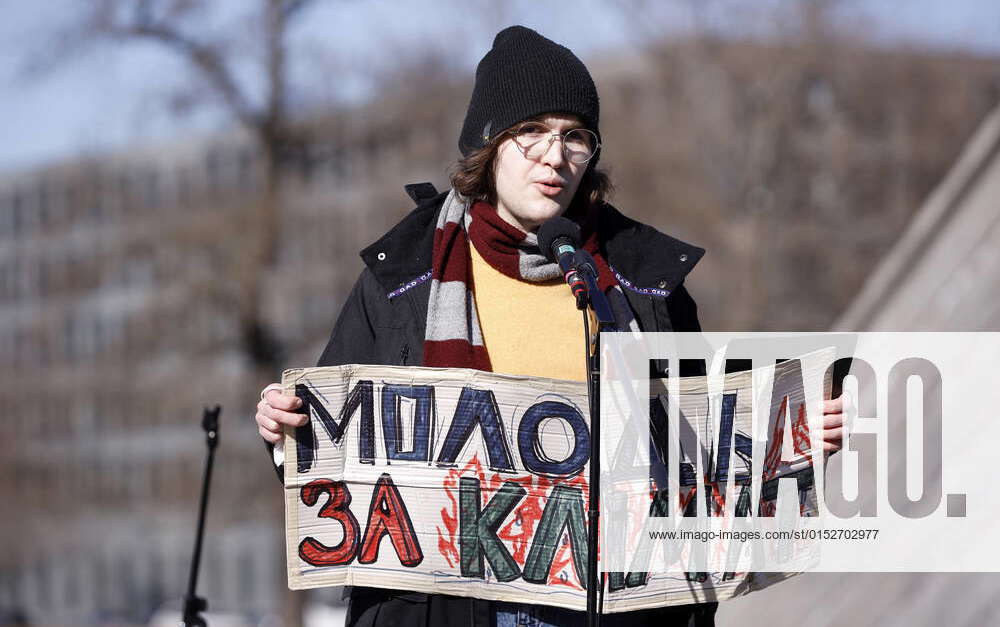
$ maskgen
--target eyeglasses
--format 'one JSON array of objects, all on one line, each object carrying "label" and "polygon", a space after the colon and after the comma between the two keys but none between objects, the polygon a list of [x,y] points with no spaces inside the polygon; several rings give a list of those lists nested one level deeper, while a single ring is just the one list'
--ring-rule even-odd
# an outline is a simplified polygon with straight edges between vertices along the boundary
[{"label": "eyeglasses", "polygon": [[600,145],[596,134],[588,129],[576,128],[561,133],[542,123],[529,121],[521,124],[508,132],[526,159],[536,160],[541,158],[549,149],[554,141],[558,138],[562,140],[562,150],[565,157],[570,161],[577,164],[587,163],[594,156]]}]

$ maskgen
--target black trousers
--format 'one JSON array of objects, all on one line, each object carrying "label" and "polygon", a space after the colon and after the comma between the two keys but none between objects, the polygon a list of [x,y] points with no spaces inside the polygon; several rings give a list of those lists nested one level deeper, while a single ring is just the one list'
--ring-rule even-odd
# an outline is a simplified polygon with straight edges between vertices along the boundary
[{"label": "black trousers", "polygon": [[[402,591],[355,587],[351,591],[346,627],[495,627],[496,603],[485,600],[439,594],[428,594]],[[717,603],[706,603],[652,609],[603,615],[601,621],[602,627],[713,627]],[[535,614],[538,619],[562,627],[573,627],[586,625],[586,613],[548,606],[536,606]]]}]

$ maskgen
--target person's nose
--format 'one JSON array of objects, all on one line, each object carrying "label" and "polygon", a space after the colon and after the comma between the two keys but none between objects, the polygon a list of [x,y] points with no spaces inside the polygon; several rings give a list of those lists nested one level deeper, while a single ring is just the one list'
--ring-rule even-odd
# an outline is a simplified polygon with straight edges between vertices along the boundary
[{"label": "person's nose", "polygon": [[548,145],[542,156],[542,163],[551,167],[555,170],[563,166],[565,159],[563,142],[564,140],[562,136],[554,133],[548,137]]}]

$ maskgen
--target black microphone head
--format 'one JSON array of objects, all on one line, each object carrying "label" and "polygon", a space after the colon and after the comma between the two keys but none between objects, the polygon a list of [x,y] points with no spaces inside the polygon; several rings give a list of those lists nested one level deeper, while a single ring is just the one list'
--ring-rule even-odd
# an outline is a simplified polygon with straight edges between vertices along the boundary
[{"label": "black microphone head", "polygon": [[537,235],[539,247],[544,255],[551,261],[558,262],[557,255],[552,246],[560,240],[568,241],[574,248],[579,248],[581,236],[579,225],[567,218],[560,216],[549,219],[543,223],[538,230]]}]

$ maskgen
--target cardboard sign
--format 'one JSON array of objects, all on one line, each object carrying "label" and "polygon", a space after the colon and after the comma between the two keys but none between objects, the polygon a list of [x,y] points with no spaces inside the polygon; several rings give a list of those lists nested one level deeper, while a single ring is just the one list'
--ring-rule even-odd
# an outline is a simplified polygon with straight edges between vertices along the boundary
[{"label": "cardboard sign", "polygon": [[[586,607],[587,507],[590,447],[589,418],[585,383],[503,375],[472,370],[349,365],[329,368],[294,369],[284,372],[285,393],[299,396],[312,417],[307,426],[287,430],[285,443],[286,537],[289,587],[299,589],[338,585],[367,586],[551,605],[581,610]],[[722,599],[782,580],[786,574],[694,573],[683,576],[660,573],[611,573],[608,578],[603,611],[614,612]],[[745,390],[731,413],[737,434],[749,432],[750,372],[733,376],[727,387]],[[692,398],[705,391],[704,379],[683,379]]]}]

